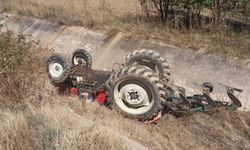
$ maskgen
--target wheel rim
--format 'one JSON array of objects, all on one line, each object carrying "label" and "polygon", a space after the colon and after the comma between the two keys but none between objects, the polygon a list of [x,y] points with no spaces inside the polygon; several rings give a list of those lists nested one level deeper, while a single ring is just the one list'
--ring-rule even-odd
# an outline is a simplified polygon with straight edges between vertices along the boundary
[{"label": "wheel rim", "polygon": [[49,67],[49,72],[51,76],[55,78],[59,78],[63,73],[64,72],[64,68],[63,68],[62,64],[55,62],[54,62],[50,64]]},{"label": "wheel rim", "polygon": [[151,91],[142,83],[131,82],[129,83],[125,83],[122,81],[115,86],[114,93],[114,99],[119,108],[125,112],[134,115],[138,115],[143,114],[147,112],[152,108],[154,101],[153,97],[151,95]]},{"label": "wheel rim", "polygon": [[86,66],[86,62],[85,59],[80,56],[75,56],[73,59],[73,61],[74,65],[78,65],[80,61],[84,66]]}]

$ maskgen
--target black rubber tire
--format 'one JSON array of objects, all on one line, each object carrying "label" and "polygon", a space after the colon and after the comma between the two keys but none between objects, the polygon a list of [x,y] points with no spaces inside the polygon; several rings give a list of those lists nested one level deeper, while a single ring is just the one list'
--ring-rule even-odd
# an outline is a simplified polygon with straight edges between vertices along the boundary
[{"label": "black rubber tire", "polygon": [[77,57],[81,57],[80,58],[84,59],[85,63],[86,63],[85,67],[88,69],[90,69],[92,66],[92,58],[91,54],[87,51],[83,49],[78,49],[74,51],[72,56],[72,60],[71,60],[73,65],[77,65],[79,63],[77,63],[73,60]]},{"label": "black rubber tire", "polygon": [[[70,73],[71,67],[70,63],[68,63],[66,57],[63,56],[58,54],[54,54],[48,58],[46,62],[46,70],[49,77],[53,85],[57,86],[63,83],[68,78]],[[49,65],[50,67],[51,63],[59,63],[62,67],[63,68],[63,72],[61,76],[57,77],[53,76],[50,72],[49,69]]]},{"label": "black rubber tire", "polygon": [[[142,66],[134,66],[130,67],[126,67],[117,72],[113,74],[112,74],[110,78],[106,84],[108,89],[107,96],[112,108],[116,109],[116,110],[124,116],[129,118],[136,119],[143,122],[152,120],[163,110],[163,106],[165,99],[166,94],[165,89],[165,85],[163,84],[162,83],[160,79],[153,71]],[[142,83],[150,89],[153,99],[154,97],[154,102],[152,108],[151,106],[150,110],[145,113],[137,115],[131,114],[128,113],[124,111],[117,105],[115,100],[114,99],[114,95],[115,87],[121,82],[119,81],[124,81],[126,80],[136,80],[141,83]]]},{"label": "black rubber tire", "polygon": [[[126,56],[123,62],[123,65],[129,67],[135,65],[135,63],[139,64],[140,65],[145,66],[153,70],[162,78],[167,81],[171,80],[170,79],[170,68],[168,63],[164,58],[160,56],[160,54],[151,50],[141,49],[143,50],[136,50],[132,52],[127,55]],[[158,72],[156,71],[157,69],[158,71]],[[144,59],[144,63],[143,61]]]},{"label": "black rubber tire", "polygon": [[204,82],[202,85],[203,87],[208,88],[210,93],[212,93],[214,88],[212,83],[208,82]]}]

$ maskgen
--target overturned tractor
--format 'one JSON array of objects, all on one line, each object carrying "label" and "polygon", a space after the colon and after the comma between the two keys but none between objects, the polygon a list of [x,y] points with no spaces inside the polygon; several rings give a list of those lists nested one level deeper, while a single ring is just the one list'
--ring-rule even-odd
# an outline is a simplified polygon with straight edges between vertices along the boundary
[{"label": "overturned tractor", "polygon": [[203,94],[190,96],[186,96],[185,89],[169,83],[170,77],[170,70],[168,62],[158,53],[151,50],[146,50],[134,51],[126,55],[123,64],[121,64],[119,69],[110,71],[96,70],[92,69],[92,57],[88,52],[82,49],[74,51],[70,61],[68,61],[66,57],[56,54],[49,57],[46,64],[48,76],[51,80],[52,84],[56,86],[61,94],[67,94],[74,93],[78,95],[81,100],[95,100],[104,105],[112,109],[116,109],[120,113],[126,117],[132,118],[144,122],[156,122],[165,113],[170,113],[176,116],[181,116],[187,113],[192,112],[208,111],[214,108],[223,107],[228,109],[235,110],[242,106],[240,100],[235,96],[235,92],[241,93],[242,90],[226,86],[227,92],[231,102],[226,102],[214,100],[210,97],[210,94],[213,90],[213,85],[207,82],[203,83],[200,87]]}]

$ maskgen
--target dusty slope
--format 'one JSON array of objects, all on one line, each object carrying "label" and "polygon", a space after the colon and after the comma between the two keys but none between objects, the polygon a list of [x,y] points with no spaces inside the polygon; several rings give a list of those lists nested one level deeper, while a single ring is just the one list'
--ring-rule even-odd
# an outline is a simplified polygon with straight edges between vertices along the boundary
[{"label": "dusty slope", "polygon": [[97,105],[87,105],[87,106],[84,112],[80,113],[83,117],[93,121],[97,124],[104,126],[111,129],[116,132],[122,135],[126,136],[135,141],[151,149],[220,149],[250,149],[250,126],[249,122],[250,116],[249,112],[247,113],[237,113],[220,110],[213,112],[210,114],[197,114],[179,119],[176,119],[169,115],[164,117],[159,124],[155,125],[144,125],[135,121],[129,119],[125,119],[121,116],[119,116],[116,112],[108,110]]},{"label": "dusty slope", "polygon": [[[54,145],[59,149],[80,149],[83,147],[91,149],[140,149],[148,148],[151,149],[250,149],[249,141],[250,139],[250,116],[249,112],[230,112],[218,111],[208,114],[197,114],[180,119],[176,119],[169,115],[165,116],[159,124],[150,126],[144,125],[129,119],[125,119],[114,111],[110,111],[105,108],[94,104],[88,105],[82,109],[81,104],[77,98],[51,97],[55,104],[51,106],[45,105],[38,109],[33,108],[27,113],[33,115],[36,124],[29,124],[29,118],[26,113],[17,114],[13,112],[2,111],[0,117],[1,122],[0,127],[1,135],[5,137],[0,139],[1,143],[0,149],[13,148],[9,147],[5,147],[6,142],[10,146],[14,142],[19,142],[20,149],[27,149],[26,146],[39,144],[39,138],[46,142],[52,137],[43,135],[43,130],[47,131],[47,125],[49,126],[48,131],[55,136],[56,141],[48,144]],[[16,33],[21,25],[26,35],[32,35],[34,39],[39,40],[44,48],[53,48],[57,51],[64,52],[69,52],[78,47],[84,47],[92,53],[95,61],[94,67],[102,69],[104,68],[111,69],[110,63],[117,62],[121,62],[125,53],[132,50],[142,48],[148,48],[157,50],[168,59],[172,67],[172,72],[173,78],[178,85],[182,85],[189,88],[190,93],[194,92],[193,82],[201,82],[204,80],[208,80],[218,83],[218,80],[241,87],[246,91],[243,96],[245,96],[244,107],[247,107],[246,102],[250,84],[247,78],[249,74],[249,69],[245,68],[241,68],[236,65],[232,65],[220,58],[212,55],[194,55],[196,52],[183,50],[175,47],[162,44],[155,44],[145,41],[135,41],[127,40],[122,34],[118,34],[108,40],[105,32],[90,31],[80,27],[61,27],[55,24],[49,23],[34,19],[27,18],[23,19],[10,18],[5,21],[10,29],[16,29]],[[25,138],[27,134],[34,138]],[[237,73],[240,78],[234,78]],[[45,130],[42,122],[45,122]],[[15,139],[12,142],[10,136]],[[220,88],[215,91],[220,92]]]},{"label": "dusty slope", "polygon": [[182,86],[186,88],[188,93],[191,94],[199,92],[198,87],[195,86],[195,82],[196,83],[200,84],[206,81],[212,82],[215,86],[215,90],[213,96],[219,99],[227,100],[227,96],[224,87],[218,84],[222,83],[236,87],[242,88],[245,92],[240,97],[243,103],[243,110],[250,110],[250,86],[250,82],[249,77],[250,73],[250,69],[246,67],[242,67],[237,64],[237,60],[230,60],[231,58],[221,58],[212,54],[203,54],[195,51],[189,50],[184,50],[177,47],[173,46],[145,41],[134,41],[128,40],[120,34],[117,34],[110,42],[106,43],[101,47],[93,54],[94,58],[94,67],[101,69],[106,68],[110,70],[113,67],[109,64],[121,62],[126,54],[131,51],[138,49],[152,49],[159,52],[163,56],[167,59],[170,65],[171,69],[171,74],[172,78],[177,85]]},{"label": "dusty slope", "polygon": [[145,125],[133,120],[123,118],[115,112],[93,103],[86,106],[82,109],[81,104],[77,99],[60,97],[50,97],[55,103],[53,106],[45,105],[38,109],[31,107],[23,113],[17,113],[5,111],[0,111],[0,117],[1,121],[0,128],[1,135],[0,144],[0,149],[15,149],[45,149],[86,149],[132,149],[136,150],[141,149],[170,150],[177,149],[202,149],[200,150],[216,149],[221,150],[250,149],[250,113],[246,113],[221,111],[216,111],[209,114],[197,114],[180,119],[176,119],[169,115],[165,116],[159,124],[155,125]]},{"label": "dusty slope", "polygon": [[220,86],[219,82],[244,89],[244,93],[240,96],[244,106],[242,109],[245,110],[250,109],[250,101],[249,103],[250,95],[250,81],[248,77],[250,74],[250,60],[239,60],[233,57],[223,58],[210,54],[203,54],[203,51],[184,50],[174,46],[164,44],[163,42],[137,40],[130,40],[120,33],[101,31],[95,31],[87,29],[83,27],[74,27],[60,26],[56,24],[36,19],[24,17],[16,17],[11,15],[3,21],[4,26],[3,31],[7,29],[14,30],[17,34],[21,29],[26,36],[40,42],[40,44],[45,50],[52,49],[58,52],[68,54],[77,48],[84,48],[92,53],[94,61],[94,67],[97,69],[111,69],[113,63],[121,63],[125,54],[132,50],[145,48],[155,50],[161,53],[169,62],[172,69],[172,78],[177,85],[186,87],[188,92],[191,94],[197,92],[197,87],[193,86],[195,82],[200,84],[205,81],[211,81],[215,86],[215,97],[226,100],[228,98],[226,97],[224,87]]}]

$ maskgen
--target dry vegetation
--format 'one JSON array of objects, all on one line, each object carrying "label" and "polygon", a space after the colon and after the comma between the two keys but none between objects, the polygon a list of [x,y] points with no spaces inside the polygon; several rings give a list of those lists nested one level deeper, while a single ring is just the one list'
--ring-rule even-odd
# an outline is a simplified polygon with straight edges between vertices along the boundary
[{"label": "dry vegetation", "polygon": [[[69,106],[74,107],[74,109],[81,108],[80,106],[76,106],[77,100],[67,98],[70,102],[66,102],[62,104],[64,97],[54,97],[50,100],[54,100],[56,104],[50,105],[43,105],[39,108],[35,108],[31,105],[21,112],[1,111],[0,115],[1,122],[0,127],[0,149],[21,149],[25,150],[30,149],[114,149],[138,149],[139,142],[146,147],[159,150],[174,149],[226,149],[230,150],[239,149],[249,149],[250,132],[249,113],[219,112],[215,112],[211,115],[205,114],[197,114],[191,117],[183,118],[178,120],[170,116],[166,116],[158,125],[147,126],[131,120],[125,119],[114,112],[94,104],[89,105],[84,108],[85,112],[78,111],[78,114],[74,113]],[[130,138],[128,141],[126,137]]]},{"label": "dry vegetation", "polygon": [[[116,113],[96,104],[92,104],[88,105],[83,108],[77,98],[68,98],[57,96],[56,95],[45,74],[42,56],[42,51],[36,47],[33,43],[26,43],[25,39],[21,34],[15,39],[11,32],[0,34],[0,137],[0,150],[5,149],[21,149],[25,150],[34,149],[129,149],[132,147],[136,150],[140,144],[153,149],[250,149],[250,112],[227,112],[223,110],[212,112],[209,114],[198,114],[179,119],[176,119],[168,115],[157,125],[146,126],[130,119],[126,119]],[[211,36],[211,33],[196,33],[182,32],[168,29],[163,26],[158,26],[143,22],[139,17],[135,18],[130,12],[137,13],[140,8],[131,10],[130,7],[136,5],[130,1],[119,1],[119,3],[128,6],[127,8],[106,6],[104,7],[97,1],[98,7],[90,7],[93,2],[89,2],[85,5],[85,1],[77,0],[53,0],[49,1],[43,0],[0,0],[1,6],[7,11],[15,12],[22,15],[31,15],[36,17],[48,19],[66,24],[85,25],[89,27],[104,27],[109,29],[116,28],[133,36],[139,35],[139,37],[160,39],[170,43],[197,48],[204,47],[210,50],[217,50],[223,48],[223,52],[242,56],[248,53],[245,57],[249,58],[249,41],[250,39],[248,34],[235,35],[231,34],[226,37],[222,34],[217,33]],[[117,1],[107,0],[108,4],[117,4]],[[123,12],[127,12],[126,16]],[[242,42],[242,38],[246,38]],[[239,51],[235,51],[236,47]]]},{"label": "dry vegetation", "polygon": [[25,101],[30,101],[30,103],[32,99],[39,99],[41,93],[47,93],[50,86],[45,80],[45,76],[43,72],[43,62],[40,58],[42,53],[39,49],[34,49],[35,45],[32,43],[26,43],[25,38],[19,34],[17,38],[13,38],[13,32],[0,33],[0,52],[1,56],[0,61],[0,80],[1,78],[0,87],[0,100],[1,98],[0,104],[1,106],[13,109],[18,109],[24,106]]},{"label": "dry vegetation", "polygon": [[250,36],[249,32],[238,33],[221,31],[217,32],[208,32],[203,29],[194,31],[178,30],[169,27],[158,22],[147,22],[142,15],[139,0],[120,0],[119,2],[114,0],[100,0],[96,1],[86,0],[52,0],[48,1],[44,0],[0,0],[0,9],[3,11],[14,13],[21,15],[31,16],[43,19],[47,19],[53,21],[63,24],[70,25],[82,25],[91,28],[96,28],[104,30],[117,30],[127,34],[129,37],[152,40],[159,40],[164,42],[164,43],[177,45],[181,47],[195,49],[207,53],[213,52],[229,56],[235,56],[246,59],[250,59]]},{"label": "dry vegetation", "polygon": [[19,149],[23,150],[42,149],[135,149],[139,149],[140,145],[153,149],[230,149],[250,149],[250,112],[230,112],[222,110],[217,110],[208,114],[197,114],[183,118],[176,119],[169,115],[166,115],[159,124],[148,126],[132,120],[124,118],[114,111],[111,111],[102,106],[92,103],[83,107],[80,101],[76,98],[56,96],[45,75],[41,56],[44,56],[35,45],[31,43],[26,43],[22,35],[14,39],[11,32],[0,34],[1,69],[0,78],[2,82],[0,84],[1,89],[0,98],[0,149]]}]

